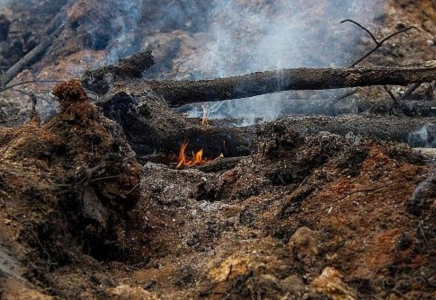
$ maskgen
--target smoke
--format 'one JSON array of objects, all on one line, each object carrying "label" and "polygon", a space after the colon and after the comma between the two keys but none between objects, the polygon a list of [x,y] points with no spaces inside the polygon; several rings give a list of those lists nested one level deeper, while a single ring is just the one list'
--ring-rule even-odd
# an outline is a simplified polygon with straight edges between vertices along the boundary
[{"label": "smoke", "polygon": [[[356,49],[356,43],[366,34],[352,24],[338,24],[345,19],[353,19],[373,29],[377,19],[381,17],[383,12],[383,0],[327,0],[323,1],[307,0],[277,0],[273,1],[263,0],[253,1],[233,0],[215,1],[211,4],[209,15],[209,26],[207,31],[197,39],[196,52],[182,59],[180,70],[185,70],[186,73],[177,74],[179,79],[191,78],[200,79],[239,75],[254,72],[304,66],[309,67],[332,67],[347,66],[355,61],[359,53]],[[289,99],[289,94],[280,94],[255,97],[248,100],[238,100],[237,104],[232,101],[210,105],[209,112],[212,118],[228,117],[245,118],[248,124],[259,117],[269,121],[280,115],[281,109],[280,100]],[[195,110],[192,115],[196,116]]]},{"label": "smoke", "polygon": [[113,0],[101,1],[93,0],[89,1],[83,0],[70,1],[67,11],[67,21],[78,36],[83,36],[83,43],[85,48],[96,50],[105,50],[106,54],[106,63],[110,64],[116,62],[117,60],[133,53],[136,47],[135,32],[137,30],[138,22],[142,14],[143,0]]},{"label": "smoke", "polygon": [[134,30],[137,26],[139,20],[141,16],[141,9],[143,6],[143,0],[114,0],[114,5],[109,6],[116,11],[112,20],[112,24],[116,24],[119,31],[118,37],[114,39],[108,50],[108,62],[113,63],[119,60],[119,58],[138,50],[135,46],[135,37]]},{"label": "smoke", "polygon": [[428,123],[420,129],[416,131],[409,134],[408,139],[408,144],[412,147],[431,148],[435,148],[436,146],[436,125],[432,124],[433,123]]},{"label": "smoke", "polygon": [[[363,37],[367,38],[367,34],[352,24],[339,24],[341,20],[351,18],[372,29],[376,29],[377,21],[383,17],[383,0],[185,0],[181,1],[165,0],[158,1],[150,0],[81,0],[45,1],[27,0],[40,10],[45,9],[51,13],[55,12],[60,2],[67,3],[65,32],[60,39],[73,40],[65,43],[61,41],[46,62],[56,61],[67,53],[73,53],[84,48],[93,51],[89,58],[81,57],[80,61],[72,56],[70,64],[74,77],[85,68],[109,64],[150,46],[155,50],[157,65],[146,74],[151,79],[203,79],[239,75],[254,72],[303,66],[310,67],[335,67],[351,65],[366,49],[357,50]],[[294,94],[280,93],[248,99],[208,104],[209,118],[243,118],[246,125],[261,119],[265,121],[274,119],[282,114],[282,101],[292,99]],[[15,6],[25,1],[0,0],[0,6],[6,3]],[[327,98],[333,93],[313,93],[314,98]],[[202,113],[201,109],[191,111],[191,116],[198,117]]]},{"label": "smoke", "polygon": [[343,1],[295,0],[257,1],[246,3],[249,1],[228,0],[214,2],[210,14],[210,26],[203,39],[199,40],[201,45],[200,55],[192,56],[187,59],[186,64],[194,67],[194,71],[197,78],[210,78],[242,74],[250,72],[304,66],[310,67],[333,66],[348,66],[355,58],[355,41],[365,33],[350,24],[339,24],[341,20],[349,18],[354,19],[372,27],[376,18],[380,17],[382,10],[382,0],[348,0]]}]

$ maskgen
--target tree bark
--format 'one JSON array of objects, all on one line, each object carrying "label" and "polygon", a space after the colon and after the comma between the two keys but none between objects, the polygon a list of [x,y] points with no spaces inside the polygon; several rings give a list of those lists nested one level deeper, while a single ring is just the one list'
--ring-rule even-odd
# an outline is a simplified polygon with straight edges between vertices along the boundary
[{"label": "tree bark", "polygon": [[156,93],[162,96],[171,107],[177,107],[191,103],[199,102],[218,101],[245,98],[265,94],[291,90],[319,90],[381,85],[406,85],[419,82],[431,82],[436,80],[436,61],[429,61],[418,66],[408,67],[341,68],[300,68],[261,72],[239,76],[209,80],[191,81],[146,81],[145,84]]}]

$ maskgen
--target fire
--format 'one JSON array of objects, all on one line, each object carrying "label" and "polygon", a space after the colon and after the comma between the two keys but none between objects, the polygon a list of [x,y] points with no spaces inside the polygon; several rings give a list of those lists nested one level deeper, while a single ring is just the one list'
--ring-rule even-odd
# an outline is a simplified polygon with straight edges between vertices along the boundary
[{"label": "fire", "polygon": [[203,114],[202,121],[202,125],[210,125],[208,124],[207,115],[207,110],[205,106],[203,105],[202,104]]},{"label": "fire", "polygon": [[185,154],[186,148],[188,144],[188,142],[186,142],[182,144],[179,155],[177,169],[184,167],[192,167],[194,166],[203,164],[209,161],[211,161],[210,160],[203,158],[203,149],[195,153],[193,151],[192,156],[192,158],[188,158]]}]

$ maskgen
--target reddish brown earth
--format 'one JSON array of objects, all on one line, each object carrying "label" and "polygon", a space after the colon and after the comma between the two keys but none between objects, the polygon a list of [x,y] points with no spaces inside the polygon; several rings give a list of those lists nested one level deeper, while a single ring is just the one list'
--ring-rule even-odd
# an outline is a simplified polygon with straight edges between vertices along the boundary
[{"label": "reddish brown earth", "polygon": [[[349,135],[344,137],[326,132],[310,135],[296,133],[287,118],[257,127],[253,152],[234,167],[223,171],[204,172],[196,168],[177,170],[174,164],[138,163],[119,125],[103,116],[98,108],[91,103],[77,80],[56,85],[54,93],[59,100],[60,111],[44,123],[35,115],[22,125],[0,129],[0,299],[370,299],[436,299],[436,218],[435,170],[431,160],[404,144]],[[381,34],[402,23],[417,25],[422,29],[421,34],[407,34],[390,43],[366,63],[402,63],[436,58],[429,40],[436,42],[436,3],[432,1],[390,1]],[[78,49],[59,57],[56,74],[63,79],[63,68],[73,56],[78,60],[85,50],[98,57],[99,50]],[[381,89],[362,89],[359,94],[379,100],[387,99]],[[364,40],[359,47],[369,46]]]}]

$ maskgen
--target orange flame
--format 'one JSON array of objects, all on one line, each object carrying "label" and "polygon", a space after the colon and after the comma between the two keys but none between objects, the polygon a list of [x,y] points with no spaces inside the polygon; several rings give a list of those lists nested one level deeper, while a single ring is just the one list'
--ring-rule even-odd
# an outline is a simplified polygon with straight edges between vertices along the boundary
[{"label": "orange flame", "polygon": [[205,106],[203,105],[202,104],[203,114],[202,121],[202,125],[210,125],[208,124],[207,115],[207,110]]},{"label": "orange flame", "polygon": [[188,142],[184,142],[181,147],[178,160],[178,164],[176,168],[178,169],[182,167],[192,167],[194,166],[203,164],[209,161],[208,159],[203,158],[203,149],[202,149],[196,153],[192,153],[192,158],[188,158],[185,154],[186,148],[188,144]]}]

